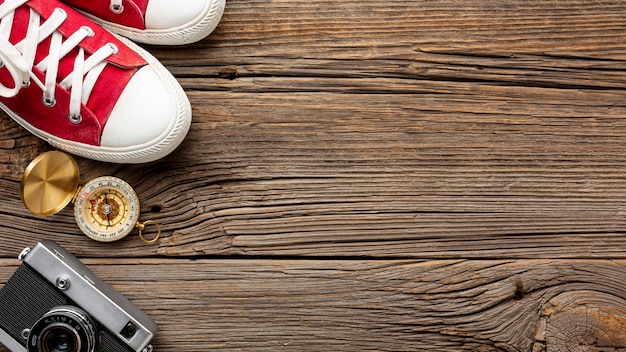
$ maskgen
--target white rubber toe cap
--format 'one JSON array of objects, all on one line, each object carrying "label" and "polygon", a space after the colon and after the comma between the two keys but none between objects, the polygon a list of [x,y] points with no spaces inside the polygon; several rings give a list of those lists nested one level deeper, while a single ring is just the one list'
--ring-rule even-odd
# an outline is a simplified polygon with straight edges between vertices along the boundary
[{"label": "white rubber toe cap", "polygon": [[146,11],[145,20],[146,28],[150,30],[169,29],[183,27],[187,27],[199,21],[207,13],[207,0],[185,0],[184,2],[168,0],[149,0]]},{"label": "white rubber toe cap", "polygon": [[111,22],[103,21],[96,17],[90,16],[94,20],[113,32],[137,42],[160,45],[183,45],[199,41],[209,35],[217,26],[224,12],[226,0],[184,0],[184,2],[169,0],[148,0],[145,16],[145,28],[130,27]]},{"label": "white rubber toe cap", "polygon": [[169,133],[176,118],[177,110],[175,101],[162,83],[159,77],[149,66],[145,66],[134,75],[124,90],[113,110],[104,128],[101,140],[101,147],[120,148],[136,148],[140,146],[146,147],[157,143]]}]

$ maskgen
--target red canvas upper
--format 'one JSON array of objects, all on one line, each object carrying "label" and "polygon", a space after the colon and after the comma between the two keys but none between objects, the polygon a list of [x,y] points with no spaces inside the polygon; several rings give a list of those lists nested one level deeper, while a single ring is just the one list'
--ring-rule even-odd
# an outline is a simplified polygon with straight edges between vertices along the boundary
[{"label": "red canvas upper", "polygon": [[91,14],[103,20],[138,29],[145,29],[145,16],[148,0],[122,0],[124,11],[118,14],[110,10],[110,0],[63,0],[67,3]]},{"label": "red canvas upper", "polygon": [[[70,92],[57,84],[55,94],[56,104],[52,107],[48,107],[42,103],[43,92],[37,84],[30,84],[27,88],[22,88],[16,96],[11,98],[0,98],[0,102],[34,127],[64,139],[92,145],[99,145],[102,131],[113,108],[124,88],[136,71],[146,63],[144,59],[111,34],[92,22],[83,15],[56,0],[31,0],[16,10],[10,42],[14,44],[24,39],[29,18],[29,6],[42,16],[41,22],[48,18],[56,8],[62,8],[69,16],[57,30],[63,34],[64,40],[83,26],[88,26],[96,34],[83,40],[79,45],[84,49],[86,58],[108,42],[113,44],[120,50],[107,58],[107,64],[96,84],[87,103],[81,106],[82,123],[75,124],[68,120]],[[57,79],[58,83],[72,71],[78,50],[76,48],[60,61]],[[48,55],[50,38],[46,38],[37,48],[35,65]],[[8,87],[14,87],[13,79],[5,67],[0,70],[0,83]],[[41,81],[45,81],[45,74],[33,66],[32,71]]]}]

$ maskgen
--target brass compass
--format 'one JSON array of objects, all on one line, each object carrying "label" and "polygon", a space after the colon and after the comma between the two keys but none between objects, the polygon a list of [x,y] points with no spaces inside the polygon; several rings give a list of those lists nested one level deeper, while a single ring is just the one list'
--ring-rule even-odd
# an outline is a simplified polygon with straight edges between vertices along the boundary
[{"label": "brass compass", "polygon": [[[157,241],[161,231],[158,223],[151,220],[139,223],[140,205],[137,194],[129,184],[119,178],[111,176],[96,177],[79,188],[79,174],[78,165],[72,157],[60,151],[50,151],[40,155],[32,161],[26,169],[22,178],[21,187],[21,197],[26,207],[36,215],[46,216],[55,214],[62,210],[70,202],[74,202],[74,216],[79,227],[89,238],[103,242],[110,242],[122,239],[138,227],[139,236],[144,242],[151,243]],[[157,230],[156,237],[147,240],[143,235],[144,227],[149,224],[154,224]]]}]

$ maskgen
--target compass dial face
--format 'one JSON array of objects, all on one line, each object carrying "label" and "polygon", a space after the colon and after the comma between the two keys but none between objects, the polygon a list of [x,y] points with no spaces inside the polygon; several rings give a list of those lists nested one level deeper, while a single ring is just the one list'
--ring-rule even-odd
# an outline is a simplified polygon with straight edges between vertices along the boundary
[{"label": "compass dial face", "polygon": [[139,214],[139,203],[137,194],[127,183],[120,179],[109,176],[96,178],[84,185],[77,195],[74,209],[77,224],[87,236],[97,241],[110,242],[123,238],[133,230],[138,220]]}]

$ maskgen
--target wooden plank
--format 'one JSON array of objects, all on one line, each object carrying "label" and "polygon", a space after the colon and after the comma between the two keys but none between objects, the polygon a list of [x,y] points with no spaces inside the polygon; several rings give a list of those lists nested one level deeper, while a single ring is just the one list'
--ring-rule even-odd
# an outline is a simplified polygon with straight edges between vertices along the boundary
[{"label": "wooden plank", "polygon": [[[30,159],[50,148],[3,115],[0,121],[0,258],[13,258],[22,248],[44,238],[55,240],[82,257],[97,275],[109,282],[157,320],[161,329],[155,340],[155,351],[356,351],[626,351],[623,332],[626,325],[624,212],[626,161],[625,136],[626,3],[619,1],[492,1],[230,0],[217,31],[201,43],[180,47],[148,47],[182,83],[193,105],[194,121],[190,134],[179,150],[164,160],[144,165],[112,165],[78,158],[82,182],[101,175],[117,175],[134,185],[142,201],[142,218],[161,221],[164,231],[157,245],[145,245],[134,236],[114,244],[98,244],[82,236],[74,222],[70,207],[50,218],[30,215],[18,199],[20,177]],[[19,264],[13,259],[0,259],[0,286]]]},{"label": "wooden plank", "polygon": [[[320,96],[312,103],[309,95],[265,95],[261,107],[255,94],[237,94],[237,116],[230,116],[232,94],[189,93],[199,116],[214,116],[209,120],[196,121],[184,145],[170,158],[150,165],[114,166],[79,160],[84,180],[110,173],[129,181],[138,191],[143,204],[142,219],[156,219],[163,223],[164,235],[158,246],[145,246],[135,238],[112,246],[97,246],[82,238],[68,206],[61,214],[45,219],[29,215],[18,198],[20,174],[13,172],[17,166],[24,167],[30,159],[7,161],[2,186],[2,232],[13,241],[0,244],[3,256],[50,234],[76,252],[92,255],[203,255],[208,254],[380,256],[454,258],[477,257],[623,257],[626,244],[623,236],[626,160],[624,156],[624,107],[614,107],[621,94],[601,92],[569,93],[543,89],[545,96],[537,92],[536,100],[516,102],[492,90],[489,94],[453,99],[435,96],[362,95],[342,96]],[[557,116],[579,108],[583,111],[574,116]],[[15,160],[17,149],[8,152]]]},{"label": "wooden plank", "polygon": [[230,255],[452,258],[625,258],[624,227],[626,111],[623,74],[626,31],[623,2],[549,1],[538,4],[514,1],[428,2],[320,1],[229,1],[223,21],[211,38],[194,45],[177,48],[150,48],[180,80],[191,98],[195,119],[188,138],[173,156],[149,165],[125,166],[79,160],[83,182],[106,173],[122,177],[136,187],[143,204],[142,218],[163,222],[164,235],[157,246],[145,246],[135,237],[114,245],[97,245],[82,237],[73,221],[70,207],[49,219],[31,216],[19,202],[19,176],[30,160],[47,147],[7,118],[0,119],[0,214],[1,230],[0,257],[40,239],[53,237],[74,252],[87,256]]},{"label": "wooden plank", "polygon": [[[156,320],[160,329],[154,341],[155,351],[365,351],[568,351],[577,350],[594,351],[623,350],[626,346],[623,330],[626,325],[626,262],[602,260],[442,260],[432,261],[388,260],[162,260],[92,259],[84,261],[98,276],[109,282]],[[0,282],[4,283],[17,265],[16,261],[4,260],[0,262]]]}]

